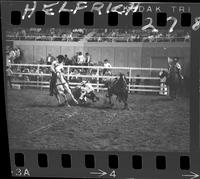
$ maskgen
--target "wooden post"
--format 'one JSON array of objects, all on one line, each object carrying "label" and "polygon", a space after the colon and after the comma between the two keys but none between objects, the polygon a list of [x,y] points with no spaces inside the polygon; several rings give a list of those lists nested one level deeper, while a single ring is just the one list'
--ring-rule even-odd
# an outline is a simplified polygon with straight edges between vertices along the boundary
[{"label": "wooden post", "polygon": [[67,70],[67,79],[69,83],[69,81],[70,70],[70,66],[68,64],[67,68],[68,72]]},{"label": "wooden post", "polygon": [[132,77],[131,72],[132,71],[130,67],[129,72],[129,94],[131,91],[130,92],[131,82],[131,75]]},{"label": "wooden post", "polygon": [[41,79],[40,83],[41,87],[41,92],[43,89],[43,70],[41,74]]},{"label": "wooden post", "polygon": [[100,76],[99,71],[99,67],[97,67],[97,92],[99,92],[99,74]]},{"label": "wooden post", "polygon": [[37,75],[37,89],[39,85],[38,81],[39,79],[39,71],[40,67],[38,63],[37,68],[37,72],[38,70]]}]

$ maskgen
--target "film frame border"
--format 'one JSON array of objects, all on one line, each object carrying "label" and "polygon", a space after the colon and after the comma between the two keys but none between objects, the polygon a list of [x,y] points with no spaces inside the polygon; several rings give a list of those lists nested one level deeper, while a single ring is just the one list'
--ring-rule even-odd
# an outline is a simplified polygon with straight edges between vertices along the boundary
[{"label": "film frame border", "polygon": [[[94,154],[97,159],[102,159],[100,166],[105,166],[105,163],[108,163],[108,158],[103,154],[109,155],[107,154],[119,155],[118,161],[119,161],[125,164],[127,157],[130,164],[130,157],[130,156],[138,154],[139,156],[143,156],[143,163],[145,163],[144,168],[141,170],[135,171],[137,170],[130,169],[130,165],[122,172],[126,172],[127,176],[124,176],[124,173],[121,173],[119,166],[115,171],[119,174],[116,176],[124,177],[131,176],[131,173],[129,176],[128,174],[130,171],[136,175],[142,178],[149,178],[140,174],[147,173],[152,177],[156,174],[154,174],[155,169],[155,161],[154,163],[156,155],[167,156],[167,161],[166,159],[167,166],[165,171],[159,172],[159,170],[156,170],[157,174],[161,173],[161,176],[165,175],[169,177],[168,165],[171,169],[170,171],[179,177],[180,171],[175,171],[173,165],[174,159],[176,159],[177,166],[175,167],[179,166],[180,156],[190,156],[190,166],[188,170],[193,169],[199,170],[198,164],[199,162],[198,155],[199,157],[199,138],[191,137],[190,153],[174,153],[160,152],[156,153],[152,152],[144,152],[146,153],[138,152],[115,152],[117,151],[111,152],[96,152],[98,151],[90,152],[82,151],[83,155],[77,156],[77,152],[73,151],[56,151],[54,154],[54,151],[42,151],[40,150],[36,151],[32,151],[30,158],[36,160],[36,153],[46,153],[50,154],[50,162],[54,157],[64,153],[71,153],[71,155],[77,157],[73,157],[75,161],[79,161],[80,157],[84,164],[83,154]],[[198,80],[199,60],[198,62],[199,57],[198,42],[197,40],[199,36],[199,32],[192,31],[191,34],[191,72],[191,76],[194,81],[190,83],[192,87],[190,108],[191,112],[191,119],[199,118],[199,102],[197,96],[199,96],[198,91]],[[193,122],[190,122],[190,127],[195,130],[190,130],[190,136],[199,136],[199,121],[194,120]],[[12,167],[13,167],[14,157],[14,153],[24,153],[26,159],[26,153],[30,154],[30,151],[16,150],[10,150],[11,154]],[[78,177],[87,176],[85,172],[85,166],[76,164],[76,168],[78,165],[79,171],[83,171],[83,173],[80,172],[80,176],[75,176]],[[198,11],[192,12],[192,16],[199,16]],[[151,168],[153,172],[151,173],[146,170],[149,166],[154,166]],[[58,173],[63,172],[58,169],[54,164],[52,169],[57,169]],[[45,176],[45,171],[40,170],[40,174]],[[69,174],[68,170],[69,177],[74,175],[74,173]],[[107,170],[111,171],[110,169],[107,165]],[[49,168],[50,166],[50,171],[52,166],[50,164]],[[95,168],[99,166],[97,165],[95,165]],[[58,175],[54,176],[58,178]],[[88,177],[92,177],[89,174]],[[38,170],[33,166],[34,169]],[[67,176],[66,174],[62,176]],[[54,163],[58,163],[58,161]],[[197,146],[198,143],[198,148]],[[27,163],[27,158],[26,161]],[[53,172],[52,175],[53,177]],[[175,175],[171,176],[172,177]]]}]

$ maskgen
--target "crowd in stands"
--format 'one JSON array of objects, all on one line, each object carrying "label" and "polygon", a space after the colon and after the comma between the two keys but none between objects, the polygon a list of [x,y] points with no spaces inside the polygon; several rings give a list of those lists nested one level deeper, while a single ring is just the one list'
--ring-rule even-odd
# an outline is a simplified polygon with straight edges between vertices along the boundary
[{"label": "crowd in stands", "polygon": [[83,28],[79,29],[47,28],[16,28],[6,32],[6,36],[7,40],[24,40],[47,41],[60,41],[77,42],[83,40],[89,42],[163,42],[186,41],[190,41],[190,34],[183,30],[176,30],[170,34],[167,30],[160,30],[157,32],[152,32],[152,30],[148,30],[142,31],[143,30],[123,29],[106,29],[108,28],[100,29],[87,29]]},{"label": "crowd in stands", "polygon": [[93,42],[165,42],[184,41],[189,41],[190,39],[190,35],[188,32],[182,31],[176,31],[172,33],[169,33],[169,32],[165,30],[161,30],[158,32],[153,32],[150,30],[143,31],[139,30],[135,30],[129,29],[130,30],[118,29],[104,29],[100,30],[98,29],[88,41]]},{"label": "crowd in stands", "polygon": [[12,48],[7,46],[6,49],[6,61],[7,65],[6,63],[7,66],[12,63],[16,63],[17,64],[21,62],[23,55],[23,53],[21,49],[19,48]]},{"label": "crowd in stands", "polygon": [[71,29],[53,28],[16,28],[8,32],[7,30],[7,32],[6,36],[7,40],[28,40],[45,41],[78,41],[82,39],[85,35],[86,33],[85,29]]},{"label": "crowd in stands", "polygon": [[[28,81],[35,81],[39,80],[46,81],[50,80],[50,75],[51,73],[50,66],[41,67],[41,65],[38,69],[38,66],[29,66],[26,65],[22,66],[11,66],[11,68],[12,72],[19,73],[24,73],[24,75],[22,74],[15,75],[15,78],[19,80]],[[99,75],[101,75],[109,76],[113,75],[109,67],[112,67],[108,59],[106,59],[102,62],[101,60],[97,63],[92,62],[92,58],[90,54],[88,52],[83,55],[82,52],[77,52],[72,58],[68,58],[68,57],[65,53],[64,58],[65,56],[64,64],[65,66],[69,65],[80,66],[103,66],[107,68],[101,69],[100,68]],[[84,79],[79,75],[90,75],[95,77],[93,78],[89,78],[83,80],[88,80],[92,82],[96,82],[97,78],[96,77],[97,73],[98,73],[96,69],[88,68],[72,68],[71,66],[69,73],[71,75],[69,79],[70,82],[80,82]],[[53,64],[52,63],[56,58],[50,52],[46,58],[46,59],[42,58],[39,60],[39,64],[49,65]],[[68,74],[67,68],[65,68],[64,74]],[[49,74],[49,76],[44,76],[40,74]],[[99,81],[104,80],[103,78]]]},{"label": "crowd in stands", "polygon": [[[87,52],[84,56],[81,52],[77,52],[76,55],[71,58],[71,59],[66,56],[68,55],[64,55],[65,57],[64,65],[72,65],[76,66],[77,64],[80,68],[76,68],[70,67],[69,75],[70,73],[69,79],[68,77],[69,82],[79,83],[83,81],[84,80],[88,81],[92,83],[97,83],[97,76],[105,76],[105,79],[104,77],[100,77],[99,79],[99,83],[105,83],[107,80],[106,76],[118,76],[118,72],[114,72],[114,70],[110,69],[111,65],[108,59],[104,59],[104,60],[97,63],[92,62],[92,58],[90,54]],[[50,81],[51,75],[51,73],[50,66],[40,66],[38,67],[37,65],[33,66],[26,65],[18,66],[9,66],[8,64],[7,69],[8,73],[14,81],[21,81],[25,83],[28,82],[33,82],[37,83],[41,81],[41,82]],[[56,57],[52,56],[53,55],[49,53],[45,60],[43,59],[40,64],[49,65],[54,61]],[[84,68],[80,66],[97,66],[106,67],[104,68],[100,68],[99,71],[97,69],[93,68]],[[68,71],[67,67],[66,66],[64,69],[64,73],[67,77]],[[138,84],[138,79],[136,79],[134,84]],[[87,77],[87,75],[91,76],[93,77]],[[14,75],[10,75],[14,73],[16,74]],[[86,77],[85,77],[81,75],[86,75]],[[129,75],[127,72],[127,76]],[[45,74],[47,75],[42,75]]]}]

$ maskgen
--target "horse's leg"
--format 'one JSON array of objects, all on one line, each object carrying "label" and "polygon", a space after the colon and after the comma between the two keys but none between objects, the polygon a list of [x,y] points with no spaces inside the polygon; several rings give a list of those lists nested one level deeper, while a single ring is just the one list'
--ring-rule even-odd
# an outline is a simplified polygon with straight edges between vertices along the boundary
[{"label": "horse's leg", "polygon": [[96,100],[99,101],[100,100],[98,96],[95,96],[97,95],[93,93]]},{"label": "horse's leg", "polygon": [[172,98],[175,99],[176,97],[176,84],[173,84],[172,86],[172,90],[173,94],[172,92]]},{"label": "horse's leg", "polygon": [[112,95],[109,95],[109,103],[112,107],[114,104],[113,102],[112,104]]},{"label": "horse's leg", "polygon": [[89,94],[91,95],[87,97],[89,98],[94,102],[96,102],[96,100],[99,101],[99,98],[95,95],[93,91]]},{"label": "horse's leg", "polygon": [[60,104],[60,99],[58,95],[59,94],[55,94],[55,96],[59,104]]},{"label": "horse's leg", "polygon": [[173,89],[173,85],[171,83],[169,86],[169,95],[172,100],[173,98],[173,91],[174,93]]},{"label": "horse's leg", "polygon": [[78,104],[78,102],[74,97],[74,95],[73,95],[71,90],[68,85],[65,85],[65,88],[66,90],[70,95],[75,103]]},{"label": "horse's leg", "polygon": [[56,93],[55,95],[58,102],[58,106],[62,105],[61,104],[61,100],[59,94],[60,93]]},{"label": "horse's leg", "polygon": [[179,84],[175,84],[174,95],[175,100],[177,97],[178,85]]},{"label": "horse's leg", "polygon": [[124,105],[124,109],[129,109],[128,106],[128,104],[126,100],[124,99],[123,101]]},{"label": "horse's leg", "polygon": [[69,103],[68,102],[66,94],[64,93],[64,89],[63,92],[61,94],[63,97],[65,101],[64,100],[64,104],[68,107],[70,107]]},{"label": "horse's leg", "polygon": [[128,96],[128,91],[127,93],[126,91],[125,96],[124,95],[122,99],[124,104],[124,109],[125,109],[129,110],[128,103],[127,104]]}]

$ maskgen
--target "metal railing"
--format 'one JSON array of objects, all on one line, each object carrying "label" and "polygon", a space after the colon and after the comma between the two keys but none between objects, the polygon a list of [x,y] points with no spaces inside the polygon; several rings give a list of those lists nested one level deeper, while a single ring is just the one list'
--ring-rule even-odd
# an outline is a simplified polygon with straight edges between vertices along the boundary
[{"label": "metal railing", "polygon": [[[91,81],[92,85],[98,92],[102,90],[106,90],[103,81],[107,79],[112,79],[118,77],[117,73],[122,72],[122,73],[126,72],[127,73],[126,77],[128,81],[128,87],[129,91],[133,91],[152,92],[159,93],[161,92],[160,79],[158,76],[151,76],[151,73],[156,71],[158,72],[162,70],[168,70],[164,68],[150,68],[128,67],[111,67],[105,69],[111,70],[116,73],[116,75],[108,76],[102,75],[102,71],[106,67],[98,66],[64,66],[64,74],[72,88],[80,84],[82,80],[86,80]],[[43,89],[44,88],[49,88],[49,82],[51,75],[50,70],[50,65],[34,64],[11,64],[11,68],[13,72],[12,83],[17,84],[24,87],[34,87]],[[75,69],[82,70],[84,69],[89,73],[85,74],[72,74],[71,71]],[[34,68],[35,72],[21,72],[22,68],[28,69],[29,68]],[[74,81],[70,79],[73,77],[77,79],[81,79],[81,81]],[[95,74],[90,74],[90,70],[95,70]],[[45,67],[48,73],[43,73]],[[135,82],[140,79],[140,83]],[[35,79],[30,80],[31,76]],[[139,76],[135,74],[141,74]]]}]

